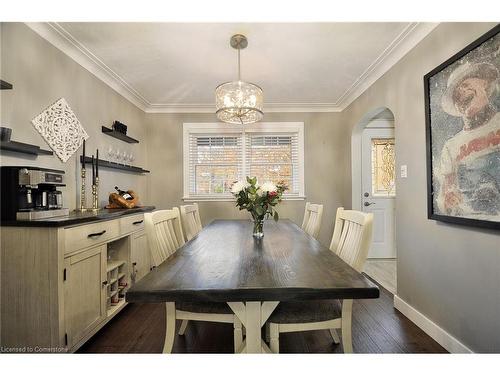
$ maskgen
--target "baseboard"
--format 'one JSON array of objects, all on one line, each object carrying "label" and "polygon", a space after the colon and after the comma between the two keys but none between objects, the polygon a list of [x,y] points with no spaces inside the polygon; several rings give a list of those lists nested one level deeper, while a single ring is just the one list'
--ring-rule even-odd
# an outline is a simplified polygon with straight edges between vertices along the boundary
[{"label": "baseboard", "polygon": [[474,352],[453,336],[406,302],[396,295],[394,295],[394,307],[430,336],[450,353],[472,353]]}]

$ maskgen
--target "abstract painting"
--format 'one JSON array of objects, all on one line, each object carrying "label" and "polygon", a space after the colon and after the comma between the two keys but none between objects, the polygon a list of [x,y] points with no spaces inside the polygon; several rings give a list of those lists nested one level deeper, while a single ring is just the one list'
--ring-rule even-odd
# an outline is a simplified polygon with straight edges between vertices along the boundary
[{"label": "abstract painting", "polygon": [[468,225],[500,229],[500,92],[499,88],[500,76],[500,24],[430,72],[424,77],[426,114],[428,192],[428,217],[435,220]]},{"label": "abstract painting", "polygon": [[45,140],[50,147],[63,162],[66,162],[82,144],[84,140],[88,139],[89,137],[82,125],[64,98],[61,98],[46,109],[40,114],[32,120],[32,124]]}]

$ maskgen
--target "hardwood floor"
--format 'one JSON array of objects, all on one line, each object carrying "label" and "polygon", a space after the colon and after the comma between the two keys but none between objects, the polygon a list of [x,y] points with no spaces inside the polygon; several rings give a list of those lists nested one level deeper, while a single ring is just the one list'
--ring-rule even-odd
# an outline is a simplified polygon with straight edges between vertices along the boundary
[{"label": "hardwood floor", "polygon": [[364,273],[369,276],[385,288],[391,293],[395,294],[397,290],[397,276],[396,271],[397,263],[396,259],[367,259],[364,269]]},{"label": "hardwood floor", "polygon": [[[447,353],[442,347],[393,307],[393,295],[381,287],[380,299],[358,300],[353,303],[353,347],[355,353]],[[80,349],[78,353],[160,353],[162,349],[165,329],[165,310],[163,304],[129,304],[123,311],[102,329]],[[173,353],[233,353],[232,325],[228,324],[197,322],[190,322],[184,336],[176,336]],[[342,346],[333,344],[328,330],[281,334],[280,339],[280,349],[282,353],[342,353]]]}]

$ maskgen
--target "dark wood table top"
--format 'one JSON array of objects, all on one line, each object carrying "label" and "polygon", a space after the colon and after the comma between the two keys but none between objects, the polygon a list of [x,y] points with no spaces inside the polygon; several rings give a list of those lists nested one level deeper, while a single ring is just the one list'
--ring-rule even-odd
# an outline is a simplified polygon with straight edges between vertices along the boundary
[{"label": "dark wood table top", "polygon": [[236,301],[282,301],[316,299],[344,299],[379,298],[379,288],[358,272],[288,219],[277,222],[270,220],[264,223],[264,237],[260,240],[254,239],[252,235],[253,224],[248,220],[217,220],[212,222],[168,259],[133,286],[126,294],[126,301],[133,302],[213,301],[225,302]]}]

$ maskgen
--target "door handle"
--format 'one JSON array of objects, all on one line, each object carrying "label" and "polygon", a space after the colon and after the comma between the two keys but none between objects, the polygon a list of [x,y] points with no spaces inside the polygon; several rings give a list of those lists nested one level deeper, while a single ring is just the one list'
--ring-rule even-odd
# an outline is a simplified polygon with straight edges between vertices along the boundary
[{"label": "door handle", "polygon": [[88,235],[88,239],[89,238],[100,236],[104,234],[105,232],[106,234],[106,230],[103,230],[103,231],[95,233],[92,233]]},{"label": "door handle", "polygon": [[136,221],[131,224],[136,225],[143,223],[144,220],[138,220],[140,221]]},{"label": "door handle", "polygon": [[375,202],[364,202],[364,206],[367,207],[375,204]]}]

